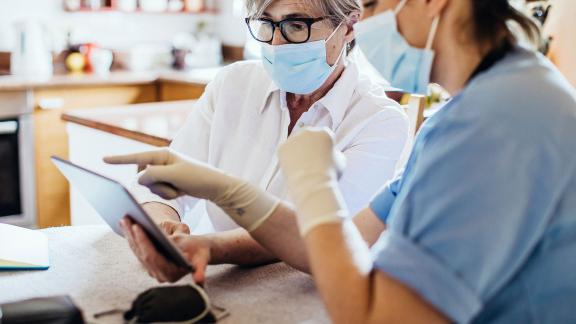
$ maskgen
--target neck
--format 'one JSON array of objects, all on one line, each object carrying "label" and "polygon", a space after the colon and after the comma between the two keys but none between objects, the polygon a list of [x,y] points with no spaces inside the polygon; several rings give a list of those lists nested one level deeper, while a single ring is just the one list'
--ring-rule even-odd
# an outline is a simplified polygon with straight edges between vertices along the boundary
[{"label": "neck", "polygon": [[462,37],[451,37],[438,38],[435,47],[443,49],[440,51],[436,51],[437,54],[435,58],[434,69],[432,72],[432,82],[438,83],[453,96],[459,93],[465,87],[473,73],[482,61],[487,51],[474,42],[462,42]]}]

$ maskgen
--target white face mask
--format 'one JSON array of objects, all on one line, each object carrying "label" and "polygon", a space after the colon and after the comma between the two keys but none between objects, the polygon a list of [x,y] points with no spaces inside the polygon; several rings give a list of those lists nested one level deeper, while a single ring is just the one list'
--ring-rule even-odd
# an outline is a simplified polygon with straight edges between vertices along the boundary
[{"label": "white face mask", "polygon": [[393,86],[409,93],[426,94],[429,83],[434,57],[434,52],[431,48],[439,22],[439,16],[434,19],[425,49],[411,47],[398,30],[396,17],[406,4],[407,0],[402,0],[394,10],[390,10],[367,19],[356,24],[354,28],[356,33],[356,42],[368,60],[391,84]]},{"label": "white face mask", "polygon": [[344,46],[335,64],[331,67],[327,62],[327,42],[332,38],[342,25],[341,23],[327,39],[299,44],[276,45],[262,44],[262,61],[267,72],[281,90],[291,93],[303,95],[313,93],[321,87],[335,70],[340,60],[344,53],[346,46]]}]

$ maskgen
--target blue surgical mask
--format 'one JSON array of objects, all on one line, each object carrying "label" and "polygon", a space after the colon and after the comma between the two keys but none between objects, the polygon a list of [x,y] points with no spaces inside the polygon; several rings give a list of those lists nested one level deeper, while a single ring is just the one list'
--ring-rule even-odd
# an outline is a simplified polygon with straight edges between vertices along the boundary
[{"label": "blue surgical mask", "polygon": [[390,10],[360,22],[355,25],[356,42],[369,62],[390,82],[392,86],[409,93],[420,94],[426,94],[429,85],[434,56],[434,52],[431,48],[439,21],[439,16],[434,20],[425,49],[411,47],[398,30],[396,16],[405,5],[407,0],[403,0],[394,10]]},{"label": "blue surgical mask", "polygon": [[313,93],[321,87],[335,70],[344,52],[346,46],[344,46],[335,64],[331,67],[327,62],[327,43],[335,34],[341,25],[340,24],[326,40],[322,40],[300,44],[272,45],[266,44],[262,44],[262,59],[265,69],[276,84],[282,90],[291,93],[302,95]]}]

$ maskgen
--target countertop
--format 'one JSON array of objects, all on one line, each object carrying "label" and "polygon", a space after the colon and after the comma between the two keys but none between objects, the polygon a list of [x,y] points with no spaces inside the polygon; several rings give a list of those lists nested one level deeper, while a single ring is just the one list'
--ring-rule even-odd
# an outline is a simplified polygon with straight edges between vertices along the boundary
[{"label": "countertop", "polygon": [[132,84],[148,84],[156,82],[170,82],[205,85],[214,79],[214,78],[221,68],[203,68],[184,72],[171,70],[148,72],[134,72],[124,71],[112,72],[105,76],[101,76],[94,74],[74,74],[56,75],[49,77],[28,77],[8,75],[0,76],[0,91],[5,91],[26,90],[38,88],[71,87]]},{"label": "countertop", "polygon": [[184,124],[188,115],[193,107],[195,100],[186,100],[182,101],[164,102],[118,106],[80,110],[72,110],[67,112],[62,115],[62,120],[127,138],[158,147],[168,146],[178,131]]},{"label": "countertop", "polygon": [[[120,313],[95,319],[93,314],[114,309],[128,309],[132,301],[140,293],[152,287],[161,286],[151,279],[130,251],[126,242],[106,226],[80,226],[75,227],[51,228],[43,231],[48,236],[50,252],[50,270],[44,271],[0,272],[0,303],[39,297],[65,295],[69,295],[82,310],[88,323],[123,323]],[[208,266],[205,288],[212,303],[229,311],[230,315],[219,323],[273,323],[277,324],[292,323],[328,323],[329,320],[311,277],[295,270],[282,263],[254,268],[242,268],[229,265]],[[190,276],[186,276],[177,285],[190,283]]]}]

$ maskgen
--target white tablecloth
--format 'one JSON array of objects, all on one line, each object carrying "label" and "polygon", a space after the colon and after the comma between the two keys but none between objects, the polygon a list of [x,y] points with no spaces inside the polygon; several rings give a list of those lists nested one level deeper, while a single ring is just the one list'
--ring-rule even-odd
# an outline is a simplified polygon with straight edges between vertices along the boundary
[{"label": "white tablecloth", "polygon": [[[82,309],[86,320],[96,323],[122,323],[121,316],[105,317],[95,321],[92,315],[99,312],[117,308],[128,309],[133,299],[140,293],[149,288],[160,285],[149,277],[131,253],[125,241],[104,226],[84,226],[47,229],[43,231],[49,236],[51,267],[48,271],[0,272],[0,303],[37,297],[64,295],[70,295],[78,306]],[[328,322],[327,316],[310,276],[298,272],[283,264],[279,264],[249,269],[226,265],[209,267],[206,289],[213,303],[226,309],[232,314],[221,323],[321,323]],[[183,284],[191,280],[188,276],[176,284]]]}]

